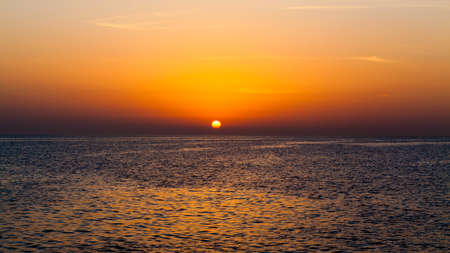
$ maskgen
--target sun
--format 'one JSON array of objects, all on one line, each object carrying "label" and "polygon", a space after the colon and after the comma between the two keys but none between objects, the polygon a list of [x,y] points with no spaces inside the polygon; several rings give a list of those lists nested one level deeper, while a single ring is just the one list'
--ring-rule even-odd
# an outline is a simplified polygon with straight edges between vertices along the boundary
[{"label": "sun", "polygon": [[222,128],[221,127],[222,125],[220,121],[216,120],[214,120],[211,124],[212,127],[216,129]]}]

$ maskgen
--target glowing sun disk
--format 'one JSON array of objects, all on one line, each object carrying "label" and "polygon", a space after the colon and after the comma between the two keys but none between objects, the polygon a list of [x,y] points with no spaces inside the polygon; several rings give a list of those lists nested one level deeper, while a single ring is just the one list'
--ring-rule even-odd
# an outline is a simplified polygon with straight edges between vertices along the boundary
[{"label": "glowing sun disk", "polygon": [[221,127],[222,125],[220,121],[216,120],[214,120],[211,124],[212,127],[217,129]]}]

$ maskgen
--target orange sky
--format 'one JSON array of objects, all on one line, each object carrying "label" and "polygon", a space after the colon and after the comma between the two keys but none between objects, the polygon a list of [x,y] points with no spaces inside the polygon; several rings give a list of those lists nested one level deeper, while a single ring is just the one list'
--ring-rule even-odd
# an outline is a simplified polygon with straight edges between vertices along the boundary
[{"label": "orange sky", "polygon": [[162,132],[187,133],[207,133],[210,121],[218,119],[224,123],[223,131],[233,133],[368,135],[450,135],[450,7],[450,2],[438,0],[334,0],[309,1],[293,0],[233,0],[220,3],[209,1],[146,1],[142,0],[64,1],[43,1],[7,0],[0,3],[0,114],[0,134],[27,133],[65,134],[80,133],[154,134]]}]

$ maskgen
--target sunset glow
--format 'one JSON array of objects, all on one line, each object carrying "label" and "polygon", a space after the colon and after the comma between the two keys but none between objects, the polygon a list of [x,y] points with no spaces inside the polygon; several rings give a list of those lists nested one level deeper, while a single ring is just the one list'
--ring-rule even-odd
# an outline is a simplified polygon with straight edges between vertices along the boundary
[{"label": "sunset glow", "polygon": [[[206,123],[214,116],[226,121],[228,130],[237,133],[284,133],[288,130],[298,134],[423,134],[427,132],[450,134],[450,17],[450,4],[446,1],[395,0],[391,1],[338,0],[312,1],[257,1],[253,0],[235,1],[135,1],[103,0],[58,1],[44,0],[40,1],[2,1],[0,8],[2,39],[0,43],[0,112],[2,133],[73,133],[102,132],[106,129],[112,133],[133,132],[151,133],[174,132],[202,132]],[[408,125],[405,133],[399,126]]]}]

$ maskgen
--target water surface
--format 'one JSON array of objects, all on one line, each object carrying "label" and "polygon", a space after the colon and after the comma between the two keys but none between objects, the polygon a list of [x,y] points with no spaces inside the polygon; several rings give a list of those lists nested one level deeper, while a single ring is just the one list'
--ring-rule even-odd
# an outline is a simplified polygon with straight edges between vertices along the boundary
[{"label": "water surface", "polygon": [[450,139],[375,139],[256,137],[207,137],[72,138],[0,138],[0,251],[54,251],[58,252],[89,251],[266,251],[397,251],[448,251],[450,235],[449,222],[449,202]]}]

